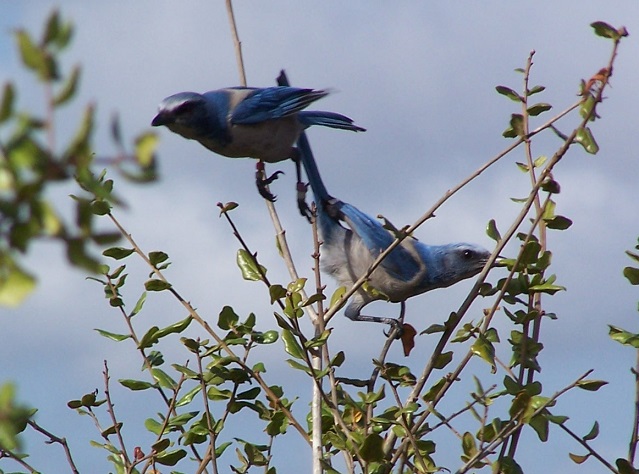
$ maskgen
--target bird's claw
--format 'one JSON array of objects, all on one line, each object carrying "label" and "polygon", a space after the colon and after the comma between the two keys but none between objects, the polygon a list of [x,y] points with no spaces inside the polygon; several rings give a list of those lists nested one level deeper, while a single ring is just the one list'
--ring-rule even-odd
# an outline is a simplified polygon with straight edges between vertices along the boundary
[{"label": "bird's claw", "polygon": [[264,168],[258,166],[256,173],[256,183],[258,190],[259,194],[265,199],[271,202],[276,202],[276,196],[269,191],[268,186],[274,181],[278,178],[279,174],[283,174],[283,171],[277,171],[267,178],[264,173]]},{"label": "bird's claw", "polygon": [[396,339],[401,339],[403,332],[403,324],[399,320],[395,319],[390,319],[388,322],[390,329],[388,332],[384,331],[384,334],[387,338],[392,336]]},{"label": "bird's claw", "polygon": [[306,202],[306,195],[309,185],[302,182],[297,182],[297,201],[298,207],[300,214],[304,217],[310,222],[313,214],[311,210]]}]

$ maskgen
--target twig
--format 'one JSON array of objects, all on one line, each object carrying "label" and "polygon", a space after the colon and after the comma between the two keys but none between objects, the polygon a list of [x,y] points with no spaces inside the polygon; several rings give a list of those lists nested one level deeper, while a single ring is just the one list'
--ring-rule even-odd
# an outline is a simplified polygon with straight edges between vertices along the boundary
[{"label": "twig", "polygon": [[615,474],[619,474],[619,471],[613,466],[609,463],[593,449],[589,445],[587,442],[577,435],[565,425],[565,422],[557,425],[576,441],[588,451],[590,455],[591,455],[601,462],[608,469]]},{"label": "twig", "polygon": [[[36,431],[48,437],[49,439],[48,443],[57,443],[61,445],[64,449],[65,455],[73,473],[76,474],[80,474],[72,458],[71,452],[67,442],[66,438],[61,438],[53,434],[47,430],[39,426],[33,419],[29,419],[26,423],[30,426]],[[26,463],[22,464],[21,459],[18,461],[25,467],[29,468],[33,472],[37,471],[32,468]]]},{"label": "twig", "polygon": [[226,7],[229,18],[229,21],[234,42],[234,48],[236,55],[236,60],[240,77],[240,82],[242,86],[246,86],[247,83],[244,65],[242,53],[241,42],[238,33],[232,4],[232,0],[226,0]]},{"label": "twig", "polygon": [[637,350],[636,359],[636,365],[634,370],[632,371],[635,379],[635,397],[634,408],[633,427],[629,447],[628,461],[632,466],[634,463],[638,442],[639,444],[639,350]]},{"label": "twig", "polygon": [[[132,317],[126,313],[123,306],[118,306],[119,310],[127,325],[131,338],[139,352],[143,360],[143,365],[153,378],[152,370],[153,368],[151,363],[146,355],[145,349],[140,347],[140,341],[134,328],[132,322]],[[164,390],[159,384],[155,384],[154,388],[162,399],[165,405],[169,408],[168,413],[170,415],[165,418],[164,425],[162,432],[168,423],[171,414],[173,415],[177,415],[174,404],[175,404],[175,397],[170,399],[166,394]],[[189,447],[193,455],[198,461],[202,462],[202,457],[194,444],[190,444]],[[117,295],[117,290],[110,277],[107,274],[107,283],[112,293]],[[178,430],[182,433],[186,431],[183,426],[178,426]],[[137,463],[133,463],[134,467]],[[182,383],[182,378],[181,381],[179,385]]]},{"label": "twig", "polygon": [[[342,306],[369,278],[372,273],[391,252],[406,238],[410,235],[427,220],[433,217],[436,211],[450,198],[464,187],[505,156],[524,142],[524,138],[519,138],[512,144],[481,166],[473,173],[454,187],[444,193],[444,194],[437,202],[412,225],[408,227],[382,252],[379,255],[364,274],[355,282],[351,288],[346,291],[335,305],[326,312],[325,318],[328,322],[339,310]],[[547,122],[528,134],[528,137],[532,137],[544,130],[551,127],[554,123],[577,108],[582,104],[580,100],[555,116]]]},{"label": "twig", "polygon": [[107,411],[110,415],[114,430],[118,439],[121,448],[120,452],[126,466],[130,466],[131,462],[127,453],[125,444],[122,435],[119,424],[116,418],[113,404],[110,396],[109,383],[110,378],[108,368],[107,361],[104,359],[104,369],[103,373],[105,390],[104,388],[105,397],[107,402]]},{"label": "twig", "polygon": [[[504,442],[515,432],[521,429],[525,424],[521,421],[521,413],[514,415],[508,423],[500,431],[492,442],[479,450],[455,473],[462,474],[473,468],[475,463],[481,460],[498,446]],[[531,419],[540,414],[555,402],[558,398],[569,390],[577,386],[577,384],[588,376],[593,370],[589,370],[570,384],[557,392],[541,406],[526,418]]]},{"label": "twig", "polygon": [[[272,391],[259,372],[256,372],[242,361],[228,345],[211,327],[199,314],[188,301],[186,301],[174,287],[170,286],[168,290],[182,305],[198,324],[202,326],[229,356],[258,383],[268,398],[277,408],[281,410],[288,419],[291,424],[302,436],[302,438],[310,444],[310,440],[307,433],[288,408],[284,406],[278,396]],[[130,243],[136,254],[142,258],[156,276],[165,283],[169,283],[162,273],[150,260],[137,244],[130,234],[126,231],[111,212],[108,216],[124,237]]]},{"label": "twig", "polygon": [[[16,454],[11,451],[0,448],[0,459],[4,458],[8,458],[13,460],[24,468],[29,470],[29,472],[36,474],[40,472],[40,471],[36,469],[26,462],[21,456]],[[76,473],[79,471],[75,470],[72,472]]]}]

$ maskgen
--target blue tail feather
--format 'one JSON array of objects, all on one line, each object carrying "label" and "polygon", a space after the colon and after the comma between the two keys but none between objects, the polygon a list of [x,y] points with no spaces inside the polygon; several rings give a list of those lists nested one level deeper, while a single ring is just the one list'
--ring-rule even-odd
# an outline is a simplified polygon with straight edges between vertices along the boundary
[{"label": "blue tail feather", "polygon": [[354,124],[352,119],[343,115],[334,112],[318,111],[303,111],[298,113],[298,120],[307,128],[313,125],[318,125],[332,128],[359,132],[362,131],[367,130]]}]

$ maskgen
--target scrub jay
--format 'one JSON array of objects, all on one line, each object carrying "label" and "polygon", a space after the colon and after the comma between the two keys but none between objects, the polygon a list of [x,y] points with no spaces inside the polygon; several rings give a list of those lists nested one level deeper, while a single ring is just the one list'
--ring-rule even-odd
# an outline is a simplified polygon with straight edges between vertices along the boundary
[{"label": "scrub jay", "polygon": [[196,140],[211,151],[230,158],[248,157],[260,160],[257,165],[257,185],[261,195],[272,202],[275,198],[266,188],[278,176],[279,171],[268,178],[264,177],[264,162],[273,163],[290,158],[297,161],[297,151],[293,146],[303,130],[313,125],[318,125],[352,131],[366,131],[353,123],[350,118],[337,113],[320,111],[302,111],[311,103],[328,95],[329,91],[287,87],[254,88],[250,87],[230,87],[204,93],[182,92],[165,98],[161,103],[157,114],[152,121],[152,126],[166,125],[171,131],[189,139]]},{"label": "scrub jay", "polygon": [[[362,287],[352,297],[345,311],[345,315],[352,320],[380,322],[395,326],[399,324],[397,319],[362,315],[362,308],[373,300],[386,299],[392,302],[403,302],[413,296],[438,288],[446,287],[476,275],[483,269],[491,253],[479,245],[464,243],[452,243],[441,245],[427,245],[409,236],[385,258],[369,277],[368,285],[374,292]],[[306,136],[302,133],[298,141],[298,149],[313,192],[317,210],[317,221],[320,238],[323,242],[321,260],[323,270],[333,276],[340,285],[349,288],[366,272],[377,257],[394,241],[395,237],[376,220],[351,205],[333,197],[329,194],[322,180]]]}]

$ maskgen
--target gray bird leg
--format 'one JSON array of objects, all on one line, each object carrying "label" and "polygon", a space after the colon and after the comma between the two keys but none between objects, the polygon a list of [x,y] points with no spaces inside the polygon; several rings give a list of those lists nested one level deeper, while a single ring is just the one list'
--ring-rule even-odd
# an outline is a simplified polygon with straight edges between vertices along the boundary
[{"label": "gray bird leg", "polygon": [[405,302],[400,302],[401,308],[399,318],[394,318],[364,315],[358,312],[354,313],[350,311],[345,311],[346,316],[353,321],[363,321],[387,324],[391,327],[389,332],[384,331],[384,334],[388,337],[392,335],[397,339],[401,338],[405,307]]}]

